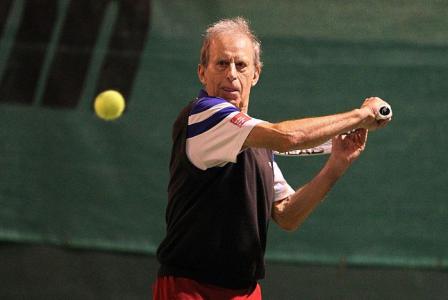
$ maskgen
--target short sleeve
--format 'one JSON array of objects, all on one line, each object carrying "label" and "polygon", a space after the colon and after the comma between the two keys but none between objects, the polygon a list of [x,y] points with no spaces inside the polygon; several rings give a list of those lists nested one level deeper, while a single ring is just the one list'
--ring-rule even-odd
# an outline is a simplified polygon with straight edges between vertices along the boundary
[{"label": "short sleeve", "polygon": [[278,165],[274,160],[273,162],[274,178],[274,182],[275,200],[273,201],[278,201],[287,198],[287,197],[295,192],[287,182],[284,177]]},{"label": "short sleeve", "polygon": [[245,141],[252,128],[263,121],[253,118],[246,114],[238,110],[235,106],[223,99],[210,97],[204,97],[197,101],[190,112],[187,129],[186,151],[189,159],[196,167],[202,170],[217,166],[222,166],[229,162],[236,162],[236,157],[240,152]]}]

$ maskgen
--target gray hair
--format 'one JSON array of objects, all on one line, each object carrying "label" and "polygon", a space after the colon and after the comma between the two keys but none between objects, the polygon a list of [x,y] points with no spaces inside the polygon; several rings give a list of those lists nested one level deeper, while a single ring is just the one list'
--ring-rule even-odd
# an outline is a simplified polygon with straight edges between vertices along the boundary
[{"label": "gray hair", "polygon": [[222,33],[239,33],[244,34],[252,41],[254,52],[254,62],[255,66],[261,70],[263,64],[261,61],[261,44],[259,40],[252,31],[249,26],[249,22],[241,17],[237,17],[232,19],[223,19],[213,24],[207,28],[204,35],[201,49],[200,60],[200,64],[206,67],[209,61],[209,50],[212,39],[218,35]]}]

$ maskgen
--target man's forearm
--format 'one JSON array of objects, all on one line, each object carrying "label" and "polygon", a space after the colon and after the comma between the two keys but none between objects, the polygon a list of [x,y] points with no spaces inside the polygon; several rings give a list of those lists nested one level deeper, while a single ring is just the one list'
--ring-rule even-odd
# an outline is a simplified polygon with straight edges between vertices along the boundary
[{"label": "man's forearm", "polygon": [[331,162],[329,161],[313,179],[305,185],[301,187],[293,194],[289,196],[289,197],[274,204],[273,211],[273,219],[281,227],[286,230],[294,230],[298,228],[325,197],[337,181],[344,173],[348,166],[340,166],[337,168],[331,167]]},{"label": "man's forearm", "polygon": [[326,116],[293,120],[276,123],[262,123],[253,128],[246,140],[245,147],[257,147],[266,148],[279,151],[287,151],[295,149],[302,149],[314,147],[321,144],[339,134],[361,127],[364,120],[372,113],[364,109],[356,109],[349,112]]}]

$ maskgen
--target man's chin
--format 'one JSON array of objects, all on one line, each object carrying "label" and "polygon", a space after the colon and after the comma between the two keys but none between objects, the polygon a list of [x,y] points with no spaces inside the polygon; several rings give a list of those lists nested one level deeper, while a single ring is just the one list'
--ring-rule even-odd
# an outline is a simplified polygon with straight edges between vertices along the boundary
[{"label": "man's chin", "polygon": [[226,93],[222,95],[221,96],[221,97],[230,103],[236,106],[240,101],[239,95],[237,95],[230,93]]},{"label": "man's chin", "polygon": [[220,97],[222,98],[228,102],[236,106],[238,106],[238,102],[239,104],[240,102],[239,98],[231,97]]},{"label": "man's chin", "polygon": [[228,102],[237,107],[238,107],[238,106],[240,102],[238,99],[226,99]]}]

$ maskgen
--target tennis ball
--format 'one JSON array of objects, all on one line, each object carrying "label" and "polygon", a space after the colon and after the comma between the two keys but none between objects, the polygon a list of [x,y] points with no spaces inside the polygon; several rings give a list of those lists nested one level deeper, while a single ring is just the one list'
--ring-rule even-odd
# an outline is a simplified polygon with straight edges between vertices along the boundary
[{"label": "tennis ball", "polygon": [[125,108],[125,101],[122,95],[118,91],[112,90],[108,90],[101,93],[95,98],[94,105],[94,109],[97,116],[102,119],[108,121],[117,119],[121,116]]}]

